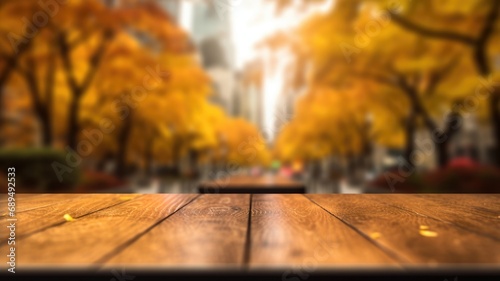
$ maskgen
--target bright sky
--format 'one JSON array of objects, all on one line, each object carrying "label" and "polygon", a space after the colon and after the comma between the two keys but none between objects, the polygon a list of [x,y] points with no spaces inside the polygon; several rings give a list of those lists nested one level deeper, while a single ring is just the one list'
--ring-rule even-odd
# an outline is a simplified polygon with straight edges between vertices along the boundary
[{"label": "bright sky", "polygon": [[[264,50],[256,50],[255,45],[262,41],[267,37],[281,31],[291,30],[313,13],[328,9],[333,2],[328,0],[325,5],[306,10],[302,8],[296,8],[298,4],[296,0],[294,6],[277,15],[274,6],[269,3],[272,1],[254,0],[234,0],[235,5],[231,8],[232,36],[235,47],[235,51],[236,67],[240,69],[248,62],[258,57],[262,57],[265,64],[264,69],[264,86],[263,91],[265,101],[264,104],[264,129],[268,137],[272,139],[276,132],[274,124],[277,117],[276,109],[279,95],[284,91],[284,80],[287,69],[287,63],[291,61],[290,54],[280,52],[276,54],[272,55]],[[273,56],[274,56],[278,65],[272,65]],[[273,71],[269,71],[272,67]]]},{"label": "bright sky", "polygon": [[[288,30],[295,27],[314,12],[328,7],[332,3],[328,3],[324,6],[306,10],[298,8],[292,7],[277,15],[272,1],[266,0],[228,0],[235,4],[231,7],[232,37],[235,45],[236,57],[236,67],[239,68],[243,67],[245,63],[260,55],[255,49],[255,45],[267,37],[279,31]],[[295,7],[299,4],[295,1]]]},{"label": "bright sky", "polygon": [[[247,62],[259,55],[255,49],[255,45],[267,37],[279,31],[284,31],[289,30],[295,27],[311,14],[327,10],[335,0],[326,0],[324,5],[309,6],[308,10],[300,6],[300,2],[305,0],[294,0],[292,5],[279,14],[276,14],[273,1],[267,0],[211,0],[212,4],[216,5],[221,16],[230,16],[232,36],[235,49],[236,63],[236,68],[241,68]],[[191,30],[193,0],[183,0],[180,18],[180,22],[184,29]]]},{"label": "bright sky", "polygon": [[[276,13],[275,8],[271,0],[211,0],[214,4],[218,5],[219,9],[224,9],[223,5],[227,5],[228,14],[225,14],[225,10],[219,10],[219,13],[230,16],[232,37],[235,54],[235,65],[237,69],[241,69],[249,62],[258,57],[264,58],[265,66],[263,94],[265,98],[264,105],[264,111],[265,129],[270,137],[274,135],[273,131],[274,127],[276,104],[279,96],[283,90],[283,86],[284,76],[286,72],[286,62],[290,61],[290,54],[282,53],[272,55],[268,51],[255,49],[255,45],[277,32],[291,30],[312,14],[328,10],[331,6],[334,0],[326,0],[324,5],[311,7],[307,9],[302,8],[298,8],[300,1],[295,0],[293,5],[289,7],[279,14]],[[190,30],[190,23],[192,19],[191,9],[186,7],[182,9],[181,24],[186,30]],[[273,69],[272,74],[269,70],[271,67],[272,56],[277,57],[278,64]],[[186,0],[182,3],[186,6],[192,5],[192,1]]]}]

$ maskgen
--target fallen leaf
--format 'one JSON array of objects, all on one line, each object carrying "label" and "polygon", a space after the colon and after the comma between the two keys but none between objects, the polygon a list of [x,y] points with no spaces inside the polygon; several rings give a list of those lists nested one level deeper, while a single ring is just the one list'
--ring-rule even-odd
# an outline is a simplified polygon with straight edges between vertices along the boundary
[{"label": "fallen leaf", "polygon": [[74,221],[75,220],[71,215],[67,214],[66,214],[63,216],[66,221]]},{"label": "fallen leaf", "polygon": [[436,232],[428,230],[421,230],[419,231],[420,235],[421,235],[425,237],[436,237],[439,235]]},{"label": "fallen leaf", "polygon": [[372,239],[377,239],[381,237],[381,234],[378,232],[373,232],[375,233],[371,233],[370,236]]}]

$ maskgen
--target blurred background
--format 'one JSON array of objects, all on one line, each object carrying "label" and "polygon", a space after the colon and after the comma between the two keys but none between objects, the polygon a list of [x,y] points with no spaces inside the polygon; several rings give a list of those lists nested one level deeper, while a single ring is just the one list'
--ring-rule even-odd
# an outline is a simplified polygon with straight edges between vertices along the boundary
[{"label": "blurred background", "polygon": [[0,0],[0,178],[7,183],[7,167],[16,167],[16,192],[103,192],[180,193],[195,192],[199,182],[244,175],[256,178],[269,175],[304,183],[310,193],[417,192],[500,192],[500,1],[490,0],[448,1],[374,0],[119,0]]}]

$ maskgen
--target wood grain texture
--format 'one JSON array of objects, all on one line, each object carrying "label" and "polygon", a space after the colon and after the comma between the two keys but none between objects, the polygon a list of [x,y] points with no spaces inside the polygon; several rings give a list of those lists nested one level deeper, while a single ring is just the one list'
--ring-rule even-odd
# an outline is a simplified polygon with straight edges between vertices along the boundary
[{"label": "wood grain texture", "polygon": [[[498,194],[479,195],[475,194],[387,194],[335,195],[319,194],[310,195],[292,194],[147,194],[51,194],[17,197],[18,206],[24,206],[25,210],[18,213],[16,223],[18,268],[40,268],[99,267],[107,271],[111,267],[145,267],[190,270],[200,268],[209,269],[232,268],[253,270],[263,268],[283,270],[285,279],[293,278],[291,266],[304,274],[311,270],[357,268],[389,268],[399,270],[410,268],[486,268],[500,270],[499,214],[500,206]],[[1,234],[0,253],[7,253],[6,227]],[[423,236],[419,229],[422,225],[434,235]],[[74,217],[74,221],[67,222],[62,216],[67,213]],[[7,263],[0,263],[0,271],[5,269]]]},{"label": "wood grain texture", "polygon": [[226,266],[233,267],[242,265],[243,261],[249,210],[250,195],[207,195],[200,197],[149,231],[125,249],[107,261],[106,266],[114,266],[118,265],[130,267],[135,266],[172,266],[176,268],[180,266],[215,267]]},{"label": "wood grain texture", "polygon": [[281,267],[300,266],[324,267],[347,266],[355,264],[359,266],[378,265],[396,265],[396,261],[367,239],[348,226],[313,203],[302,195],[286,195],[271,194],[267,195],[253,195],[251,225],[251,242],[250,263],[251,267],[260,267],[277,266]]},{"label": "wood grain texture", "polygon": [[[382,247],[394,253],[406,262],[409,266],[417,264],[429,265],[458,263],[467,264],[477,264],[481,263],[495,266],[500,263],[500,243],[487,237],[481,236],[450,224],[434,219],[430,217],[378,202],[372,195],[307,195],[312,200],[342,220],[369,236],[375,233],[379,234],[378,239],[374,239]],[[427,227],[431,231],[437,233],[438,237],[430,237],[422,236],[419,230],[422,225]]]},{"label": "wood grain texture", "polygon": [[[47,194],[28,193],[16,193],[15,196],[16,198],[21,199],[25,199],[34,197],[39,196],[43,196]],[[7,193],[3,192],[4,193],[0,193],[0,202],[4,202],[7,201],[8,196]]]},{"label": "wood grain texture", "polygon": [[[124,202],[123,195],[116,194],[100,195],[91,194],[87,195],[74,195],[74,199],[70,199],[59,201],[58,198],[67,198],[62,196],[49,195],[49,197],[53,199],[54,204],[50,204],[47,200],[46,204],[49,206],[36,208],[22,212],[17,213],[16,216],[18,222],[16,230],[16,237],[19,238],[56,225],[66,222],[64,215],[68,214],[74,218],[77,219],[90,213],[98,211]],[[0,237],[0,241],[7,239],[8,233],[1,232]],[[22,199],[18,202],[19,206],[24,206]],[[127,195],[127,198],[131,198],[138,195]]]},{"label": "wood grain texture", "polygon": [[[64,204],[68,203],[67,200],[73,200],[81,197],[88,196],[88,194],[35,194],[15,194],[16,206],[16,212],[18,213],[39,208],[45,207],[56,204]],[[7,214],[4,211],[0,216],[1,218]]]},{"label": "wood grain texture", "polygon": [[[18,241],[17,251],[19,258],[18,267],[29,264],[43,266],[51,265],[60,267],[65,265],[80,266],[89,266],[112,252],[118,247],[126,244],[140,233],[145,231],[193,200],[198,195],[182,194],[175,194],[167,195],[155,194],[153,195],[144,195],[110,208],[99,211],[70,222],[38,232]],[[4,246],[0,248],[1,252],[7,252]],[[96,202],[101,195],[94,195]]]},{"label": "wood grain texture", "polygon": [[413,196],[427,200],[432,201],[455,210],[459,210],[472,213],[479,216],[486,218],[498,217],[500,214],[500,194],[414,194]]},{"label": "wood grain texture", "polygon": [[[495,240],[500,241],[500,208],[495,209],[488,209],[488,212],[478,211],[475,207],[470,205],[466,206],[457,205],[452,202],[438,202],[428,199],[436,198],[436,195],[424,196],[412,195],[391,194],[387,195],[371,195],[370,197],[380,202],[388,204],[445,222],[450,223],[454,225],[482,235],[485,235]],[[476,202],[476,205],[481,205],[487,201],[479,197],[480,203]],[[489,206],[494,208],[494,204]],[[489,215],[492,210],[493,214]],[[451,197],[455,197],[453,194]]]}]

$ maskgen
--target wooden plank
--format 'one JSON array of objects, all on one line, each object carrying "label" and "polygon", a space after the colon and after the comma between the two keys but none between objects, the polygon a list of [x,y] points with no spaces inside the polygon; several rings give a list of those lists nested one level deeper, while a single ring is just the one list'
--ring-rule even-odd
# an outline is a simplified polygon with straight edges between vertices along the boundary
[{"label": "wooden plank", "polygon": [[117,265],[130,267],[135,266],[160,266],[164,268],[169,265],[176,268],[180,266],[211,267],[229,267],[242,266],[248,222],[250,195],[232,195],[203,195],[190,204],[155,227],[109,260],[105,265],[113,267]]},{"label": "wooden plank", "polygon": [[[61,201],[53,200],[57,203],[23,212],[17,213],[16,217],[19,223],[17,224],[16,233],[17,238],[31,234],[49,227],[64,223],[66,221],[63,215],[68,214],[75,219],[108,207],[123,203],[126,202],[125,201],[140,195],[128,195],[112,194],[102,195],[91,194],[87,195],[73,195],[74,199],[70,199]],[[0,233],[0,242],[8,238],[7,233]],[[60,196],[49,195],[50,198],[58,197]],[[18,205],[23,206],[22,200]]]},{"label": "wooden plank", "polygon": [[[155,225],[193,200],[198,195],[184,194],[148,194],[106,209],[63,224],[31,235],[17,242],[17,253],[19,257],[18,267],[54,267],[75,266],[88,267],[112,252],[118,247],[127,244],[137,236]],[[2,253],[7,251],[6,246],[2,245],[0,249]],[[94,195],[96,200],[103,195]]]},{"label": "wooden plank", "polygon": [[[45,194],[33,193],[16,193],[15,196],[16,198],[20,198],[25,199],[39,196],[43,196]],[[0,193],[0,203],[2,202],[6,202],[8,197],[7,193]]]},{"label": "wooden plank", "polygon": [[326,267],[345,266],[370,266],[377,265],[397,267],[397,261],[382,250],[373,243],[339,220],[316,205],[302,195],[286,195],[271,194],[267,195],[253,195],[252,205],[250,266],[254,268],[302,266]]},{"label": "wooden plank", "polygon": [[[455,225],[476,233],[488,236],[495,240],[500,241],[500,209],[494,214],[498,215],[485,216],[483,213],[479,213],[474,208],[446,203],[441,203],[426,199],[432,197],[436,197],[436,195],[422,196],[394,194],[388,195],[371,195],[372,198],[380,202],[388,204],[405,209],[445,222]],[[449,195],[440,195],[445,199]],[[477,198],[477,201],[482,201],[481,198]],[[475,202],[480,205],[483,203]]]},{"label": "wooden plank", "polygon": [[459,209],[476,214],[485,218],[498,217],[500,214],[500,194],[415,194],[415,196],[441,204],[445,206],[451,206],[455,209]]},{"label": "wooden plank", "polygon": [[238,175],[230,177],[201,183],[198,189],[200,193],[237,193],[244,194],[251,193],[255,194],[264,193],[305,193],[305,184],[280,176],[265,176],[255,177],[244,175]]},{"label": "wooden plank", "polygon": [[[379,238],[375,240],[379,245],[403,258],[408,261],[407,265],[414,265],[453,264],[457,263],[466,264],[475,264],[482,263],[497,267],[500,262],[500,243],[487,237],[481,236],[450,224],[422,215],[378,202],[370,195],[308,195],[312,200],[336,216],[368,236],[378,233]],[[436,237],[430,237],[421,235],[419,230],[422,225],[439,235]],[[411,200],[410,196],[402,200]]]},{"label": "wooden plank", "polygon": [[[89,194],[41,194],[37,195],[25,194],[19,194],[15,196],[16,204],[16,213],[22,212],[39,208],[45,207],[56,204],[66,203],[68,202],[64,202],[68,200],[73,200],[77,198],[86,196]],[[8,214],[5,212],[0,214],[0,218]]]}]

